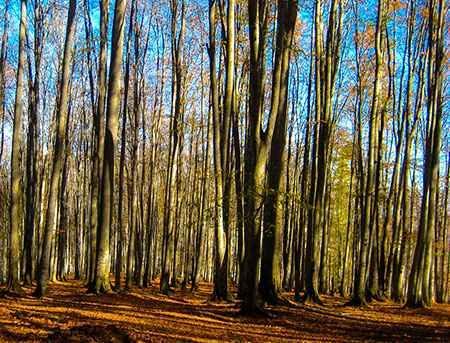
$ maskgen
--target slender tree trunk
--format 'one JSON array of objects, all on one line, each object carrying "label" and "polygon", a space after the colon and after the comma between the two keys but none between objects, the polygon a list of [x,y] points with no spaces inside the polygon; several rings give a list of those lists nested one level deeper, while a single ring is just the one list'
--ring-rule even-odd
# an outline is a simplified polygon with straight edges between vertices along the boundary
[{"label": "slender tree trunk", "polygon": [[[90,218],[91,242],[91,256],[92,260],[91,267],[91,281],[93,281],[95,274],[95,267],[98,243],[99,225],[99,213],[100,205],[99,200],[100,186],[102,181],[101,176],[103,165],[103,155],[105,136],[105,108],[107,87],[107,83],[106,79],[107,75],[107,44],[108,28],[109,6],[109,0],[100,0],[100,47],[97,83],[98,90],[97,103],[97,108],[95,109],[94,126],[93,161],[92,167],[91,194],[91,214]],[[92,290],[95,285],[91,284]]]},{"label": "slender tree trunk", "polygon": [[56,135],[53,153],[54,152],[52,169],[49,188],[48,204],[47,208],[43,242],[38,274],[39,274],[37,288],[35,293],[39,298],[46,294],[51,269],[50,260],[51,246],[54,239],[57,223],[58,191],[64,160],[66,135],[68,120],[69,92],[69,80],[71,72],[73,53],[73,44],[74,40],[76,23],[75,19],[76,9],[76,0],[70,0],[69,6],[63,57],[62,64],[62,75],[59,87],[59,98],[57,110],[57,122]]},{"label": "slender tree trunk", "polygon": [[273,109],[276,120],[272,138],[268,168],[268,193],[265,201],[264,214],[264,224],[260,282],[259,289],[264,300],[273,304],[278,302],[278,294],[282,288],[281,280],[282,267],[281,263],[282,251],[282,234],[284,226],[284,215],[283,207],[285,200],[285,195],[282,190],[286,159],[287,155],[285,150],[287,127],[287,108],[288,86],[290,54],[297,13],[297,1],[282,2],[278,1],[278,26],[275,59],[275,63],[281,64],[280,69],[275,68],[274,79],[279,77],[279,81],[273,80],[274,84],[272,102],[278,102]]},{"label": "slender tree trunk", "polygon": [[383,53],[382,50],[382,19],[384,8],[383,4],[384,0],[378,0],[378,9],[375,42],[376,58],[376,65],[374,85],[374,89],[370,114],[369,139],[367,170],[364,198],[364,205],[361,209],[362,213],[361,223],[360,252],[356,276],[355,279],[351,303],[355,305],[362,305],[366,304],[365,292],[368,273],[370,244],[371,225],[374,225],[374,213],[373,208],[375,205],[372,198],[375,188],[375,157],[377,141],[379,114],[380,85],[381,79]]},{"label": "slender tree trunk", "polygon": [[[185,21],[185,5],[184,0],[182,0],[180,10],[178,0],[171,0],[171,36],[172,58],[172,102],[171,109],[172,119],[170,124],[171,134],[166,182],[166,192],[164,208],[163,238],[162,243],[160,289],[162,293],[169,294],[170,270],[169,264],[176,257],[174,254],[174,214],[172,213],[176,207],[177,199],[175,198],[178,172],[178,158],[180,151],[181,138],[182,134],[182,84],[183,79],[181,54],[184,41]],[[180,14],[181,20],[180,27],[177,31],[177,19]]]},{"label": "slender tree trunk", "polygon": [[284,127],[286,111],[287,91],[287,84],[289,68],[290,45],[295,25],[297,9],[297,1],[278,1],[278,18],[275,59],[273,74],[270,112],[265,132],[262,130],[263,114],[263,82],[265,51],[265,44],[268,15],[268,9],[266,4],[251,0],[248,4],[249,22],[250,56],[250,82],[248,124],[248,129],[245,153],[246,157],[244,191],[245,232],[245,244],[244,271],[246,288],[243,293],[242,313],[253,313],[261,310],[257,302],[257,295],[258,275],[257,270],[260,254],[261,228],[261,213],[264,202],[264,194],[265,170],[274,133],[276,127]]},{"label": "slender tree trunk", "polygon": [[37,129],[38,121],[38,111],[40,100],[40,74],[42,50],[43,21],[42,14],[42,7],[39,1],[35,1],[34,6],[34,54],[35,58],[34,63],[35,71],[34,80],[31,76],[31,62],[29,57],[29,88],[30,92],[29,111],[29,122],[27,140],[26,180],[27,178],[26,195],[25,235],[24,244],[24,257],[25,261],[24,280],[25,284],[30,285],[33,279],[34,273],[34,254],[33,256],[35,236],[34,234],[35,228],[36,189],[37,179],[37,141],[38,133]]},{"label": "slender tree trunk", "polygon": [[308,214],[308,230],[306,254],[306,289],[303,301],[321,302],[318,292],[318,285],[320,254],[320,232],[326,224],[326,196],[327,174],[329,167],[329,144],[332,126],[332,103],[334,83],[339,61],[341,34],[342,6],[341,1],[333,0],[330,5],[325,47],[323,40],[322,5],[321,0],[316,0],[315,7],[315,92],[316,96],[315,103],[315,118],[312,153],[311,180]]},{"label": "slender tree trunk", "polygon": [[6,80],[6,72],[5,68],[7,57],[8,26],[9,22],[8,20],[8,16],[9,0],[5,0],[4,5],[4,12],[3,31],[1,40],[0,55],[0,107],[1,133],[0,142],[0,165],[3,161],[4,143],[5,120],[6,106],[5,96]]},{"label": "slender tree trunk", "polygon": [[110,233],[113,222],[114,188],[114,155],[117,143],[119,113],[120,111],[120,102],[122,58],[124,27],[124,23],[126,8],[126,0],[116,0],[114,14],[109,78],[107,98],[105,138],[103,156],[103,168],[101,182],[99,226],[94,287],[94,291],[97,293],[109,292],[110,288],[109,271],[110,273]]},{"label": "slender tree trunk", "polygon": [[444,46],[445,0],[430,0],[428,4],[428,11],[429,15],[428,22],[428,52],[429,56],[428,65],[428,112],[425,148],[425,157],[422,198],[417,244],[415,249],[413,262],[409,278],[407,299],[406,306],[413,307],[430,306],[432,301],[431,276],[433,250],[432,246],[436,221],[436,196],[438,184],[439,162],[439,154],[441,138],[442,94]]},{"label": "slender tree trunk", "polygon": [[10,201],[10,237],[8,279],[8,289],[13,292],[21,292],[20,279],[20,253],[21,247],[20,240],[20,236],[22,224],[21,201],[22,190],[21,183],[22,174],[21,169],[21,163],[22,135],[21,131],[22,127],[23,107],[22,100],[24,88],[24,72],[26,56],[25,44],[27,25],[27,0],[21,0],[19,35],[19,50],[17,71],[16,78],[16,91],[14,109],[14,114],[11,159],[11,178]]}]

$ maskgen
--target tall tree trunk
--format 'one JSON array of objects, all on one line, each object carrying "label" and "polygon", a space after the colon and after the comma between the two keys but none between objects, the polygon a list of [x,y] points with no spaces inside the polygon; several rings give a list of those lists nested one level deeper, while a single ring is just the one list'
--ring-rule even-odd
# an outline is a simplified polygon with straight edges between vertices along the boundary
[{"label": "tall tree trunk", "polygon": [[243,293],[242,313],[253,313],[261,310],[257,302],[257,267],[260,255],[261,225],[261,211],[264,204],[264,194],[265,170],[274,133],[276,127],[281,128],[285,127],[287,93],[287,84],[289,68],[290,44],[295,26],[297,7],[297,1],[278,1],[277,32],[275,58],[272,80],[272,91],[270,109],[266,130],[262,130],[264,101],[263,93],[264,85],[263,81],[265,52],[265,39],[268,17],[268,8],[266,4],[251,0],[248,4],[249,18],[250,62],[250,75],[248,113],[248,129],[246,145],[246,159],[244,179],[245,246],[244,271],[246,288]]},{"label": "tall tree trunk", "polygon": [[448,261],[446,262],[450,254],[449,253],[447,244],[448,240],[448,213],[449,193],[450,171],[450,150],[447,156],[447,169],[445,177],[445,188],[443,210],[444,208],[443,219],[443,227],[444,231],[442,237],[442,243],[443,247],[440,264],[441,264],[442,277],[441,290],[442,298],[437,300],[447,304],[448,300],[449,271],[448,268]]},{"label": "tall tree trunk", "polygon": [[[126,276],[125,287],[128,291],[131,287],[133,276],[133,261],[135,257],[138,217],[138,204],[137,189],[138,167],[137,161],[138,157],[138,131],[139,121],[138,117],[139,109],[137,69],[137,56],[139,53],[138,46],[139,44],[136,32],[137,20],[137,8],[136,1],[132,3],[130,22],[129,33],[133,33],[135,54],[134,55],[133,72],[132,77],[133,81],[133,108],[131,126],[132,133],[131,174],[131,182],[129,195],[130,203],[128,220],[129,222],[129,236],[127,253]],[[132,40],[131,34],[127,39]],[[134,267],[136,267],[136,263],[134,263]]]},{"label": "tall tree trunk", "polygon": [[120,100],[122,65],[122,55],[124,35],[124,23],[126,8],[126,0],[116,0],[115,6],[112,37],[111,56],[107,100],[105,138],[103,156],[103,168],[101,182],[99,226],[94,287],[96,293],[108,292],[110,288],[109,271],[110,273],[110,234],[113,221],[114,189],[114,155],[117,142],[119,114],[120,110]]},{"label": "tall tree trunk", "polygon": [[281,278],[282,268],[281,264],[282,244],[282,234],[284,226],[284,214],[283,208],[285,201],[285,196],[282,188],[287,154],[285,149],[287,129],[287,104],[289,71],[290,55],[298,8],[297,1],[278,1],[278,26],[275,57],[275,62],[282,66],[278,69],[275,66],[274,77],[280,80],[273,80],[275,85],[273,89],[272,102],[279,102],[276,104],[272,103],[272,115],[277,115],[271,143],[268,171],[268,193],[265,201],[263,241],[261,265],[261,276],[259,289],[264,300],[272,304],[278,303],[278,294],[281,289]]},{"label": "tall tree trunk", "polygon": [[[171,14],[171,38],[172,60],[172,87],[171,124],[170,122],[171,136],[169,150],[168,165],[166,177],[166,191],[164,209],[163,238],[162,245],[160,289],[162,293],[169,294],[170,270],[169,263],[173,261],[176,257],[174,254],[174,216],[173,211],[176,207],[177,199],[175,198],[178,172],[178,157],[181,149],[182,129],[182,86],[183,80],[182,55],[182,49],[184,41],[185,21],[185,5],[184,0],[181,1],[181,8],[180,10],[178,0],[171,0],[170,4]],[[177,20],[178,16],[182,17],[179,29],[177,29]]]},{"label": "tall tree trunk", "polygon": [[[97,107],[95,110],[94,125],[93,163],[92,165],[91,196],[90,222],[91,238],[91,256],[92,260],[91,267],[91,282],[95,276],[95,264],[97,251],[99,228],[99,210],[100,208],[99,197],[101,181],[101,176],[103,165],[103,155],[105,136],[105,109],[107,86],[107,45],[109,13],[109,0],[100,0],[100,48],[98,66],[97,88],[98,86]],[[91,289],[95,286],[92,282]]]},{"label": "tall tree trunk", "polygon": [[35,71],[34,80],[31,76],[31,58],[29,58],[29,88],[30,92],[29,111],[29,121],[27,137],[27,149],[26,172],[27,185],[26,186],[26,204],[25,227],[24,252],[25,265],[24,276],[24,280],[25,284],[30,285],[34,277],[34,243],[36,196],[37,172],[37,143],[38,133],[37,129],[38,123],[38,111],[40,100],[40,74],[42,50],[43,22],[42,6],[39,0],[34,2],[34,63]]},{"label": "tall tree trunk", "polygon": [[9,25],[8,16],[9,0],[5,0],[4,5],[4,13],[3,28],[2,26],[3,31],[1,40],[0,53],[0,117],[1,122],[0,153],[0,165],[3,159],[4,145],[4,136],[6,116],[6,103],[5,99],[6,79],[6,68],[7,52],[8,30],[8,23]]},{"label": "tall tree trunk", "polygon": [[376,31],[375,41],[376,63],[374,86],[370,116],[369,131],[369,140],[367,170],[364,198],[364,205],[361,209],[360,250],[359,260],[357,263],[357,271],[354,284],[351,303],[355,305],[366,304],[365,292],[368,273],[369,259],[371,226],[375,224],[373,213],[373,209],[375,205],[372,198],[375,190],[375,158],[377,141],[379,114],[380,89],[383,53],[382,48],[382,19],[384,8],[384,0],[378,0],[378,9]]},{"label": "tall tree trunk", "polygon": [[311,175],[311,183],[308,213],[308,232],[306,254],[306,289],[303,301],[321,302],[318,294],[319,258],[320,246],[319,242],[321,230],[326,223],[326,204],[325,197],[327,181],[327,172],[329,168],[329,143],[332,125],[332,101],[335,77],[339,63],[339,58],[341,34],[342,6],[340,0],[333,0],[330,5],[325,48],[323,40],[322,4],[321,0],[316,0],[315,9],[315,91],[316,95],[315,106],[315,121],[313,139]]},{"label": "tall tree trunk", "polygon": [[48,202],[44,232],[44,238],[42,246],[42,254],[40,259],[38,275],[39,273],[37,288],[35,293],[39,298],[46,294],[51,268],[50,262],[51,246],[54,239],[57,222],[58,194],[58,190],[60,182],[62,169],[64,162],[66,134],[68,119],[69,91],[69,80],[71,72],[73,53],[73,45],[75,33],[76,20],[75,16],[76,12],[76,0],[70,0],[69,4],[64,49],[64,53],[62,63],[62,75],[59,87],[59,99],[57,109],[57,123],[53,154],[53,162],[49,190]]},{"label": "tall tree trunk", "polygon": [[11,155],[11,178],[10,201],[10,237],[8,279],[8,289],[13,292],[21,292],[20,279],[20,252],[21,248],[20,239],[23,223],[20,203],[21,204],[22,191],[21,182],[22,175],[21,168],[22,130],[23,107],[22,100],[24,88],[24,70],[26,58],[25,44],[27,25],[27,0],[21,0],[19,36],[19,43],[18,62],[16,78],[16,91],[14,109],[13,131]]},{"label": "tall tree trunk", "polygon": [[[227,144],[222,129],[223,121],[227,118],[221,118],[219,111],[219,87],[216,74],[216,18],[217,4],[215,0],[209,1],[209,49],[208,49],[210,61],[210,93],[213,129],[213,154],[215,178],[215,232],[214,236],[215,258],[214,281],[214,297],[218,299],[226,299],[228,295],[228,255],[227,228],[225,227],[224,210],[225,204],[224,193],[224,175],[226,172],[224,164],[226,157],[221,155],[228,153],[228,149],[224,151],[223,146]],[[225,105],[229,107],[231,99],[225,98]],[[231,97],[227,85],[226,89],[227,95]],[[229,78],[227,64],[227,80]],[[224,110],[231,110],[228,107]]]},{"label": "tall tree trunk", "polygon": [[438,184],[439,162],[439,154],[441,139],[441,121],[443,108],[442,101],[443,68],[444,52],[445,0],[429,0],[428,7],[428,50],[428,100],[427,104],[428,110],[425,147],[425,156],[422,198],[417,244],[415,248],[413,262],[409,278],[407,301],[406,306],[414,307],[430,306],[432,301],[431,276],[433,250],[432,246],[436,221],[436,196]]},{"label": "tall tree trunk", "polygon": [[59,213],[59,224],[57,228],[58,238],[58,245],[57,268],[56,275],[57,279],[61,281],[65,281],[67,261],[66,251],[68,242],[69,229],[68,208],[68,198],[65,190],[67,186],[68,172],[68,157],[69,149],[67,148],[68,144],[68,135],[67,133],[69,126],[68,124],[66,134],[66,143],[65,141],[66,152],[62,171],[61,184],[59,195],[59,204],[60,208]]}]

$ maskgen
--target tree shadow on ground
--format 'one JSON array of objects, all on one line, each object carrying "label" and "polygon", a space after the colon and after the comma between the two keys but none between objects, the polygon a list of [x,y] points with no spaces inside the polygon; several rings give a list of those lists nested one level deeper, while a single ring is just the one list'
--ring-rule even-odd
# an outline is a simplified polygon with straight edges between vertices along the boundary
[{"label": "tree shadow on ground", "polygon": [[[450,336],[449,305],[439,305],[434,308],[410,310],[391,303],[381,303],[364,310],[342,308],[345,298],[324,297],[325,306],[306,305],[267,307],[277,318],[254,318],[239,315],[238,302],[212,302],[208,300],[211,293],[211,285],[202,283],[195,292],[178,290],[171,296],[163,296],[156,287],[142,289],[136,288],[126,293],[112,293],[99,296],[86,293],[81,281],[70,281],[51,284],[49,295],[43,299],[37,299],[31,296],[32,288],[25,288],[26,296],[19,299],[0,299],[0,341],[45,341],[68,342],[82,341],[113,342],[106,337],[111,336],[114,342],[207,340],[260,342],[265,341],[284,341],[314,340],[353,341],[375,340],[390,341],[445,340]],[[289,298],[293,294],[285,294]]]}]

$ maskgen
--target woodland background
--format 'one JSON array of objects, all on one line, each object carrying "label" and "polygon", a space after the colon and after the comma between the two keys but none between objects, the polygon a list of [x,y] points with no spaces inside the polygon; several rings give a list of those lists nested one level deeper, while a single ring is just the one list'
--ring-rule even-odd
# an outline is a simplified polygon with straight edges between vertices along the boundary
[{"label": "woodland background", "polygon": [[[264,305],[285,305],[291,301],[321,304],[328,295],[349,296],[349,305],[363,306],[372,301],[389,299],[413,307],[430,306],[433,302],[448,303],[450,258],[449,233],[449,185],[450,163],[449,138],[448,8],[445,0],[318,0],[314,1],[168,0],[129,1],[123,0],[0,0],[0,282],[13,294],[23,294],[22,287],[32,286],[37,297],[48,295],[55,281],[84,280],[78,286],[95,294],[124,291],[156,284],[164,295],[187,289],[196,290],[200,282],[212,283],[213,300],[238,300],[242,313],[265,313]],[[292,301],[283,294],[294,291]]]}]

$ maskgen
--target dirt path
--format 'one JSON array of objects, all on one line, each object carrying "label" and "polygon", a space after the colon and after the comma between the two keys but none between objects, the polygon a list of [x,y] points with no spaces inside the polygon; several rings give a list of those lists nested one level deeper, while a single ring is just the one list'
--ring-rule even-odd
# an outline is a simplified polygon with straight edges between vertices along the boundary
[{"label": "dirt path", "polygon": [[272,319],[243,317],[238,315],[239,308],[237,303],[214,303],[207,301],[211,290],[210,285],[202,284],[197,292],[177,291],[175,295],[168,297],[159,294],[156,288],[142,290],[136,289],[127,294],[113,294],[98,296],[83,293],[84,289],[79,281],[51,284],[49,296],[41,300],[33,298],[31,294],[32,289],[26,289],[27,295],[19,299],[6,298],[0,299],[0,341],[10,342],[87,342],[208,341],[246,341],[257,342],[317,340],[324,341],[428,341],[450,341],[450,305],[436,305],[431,309],[409,310],[392,303],[375,303],[368,309],[359,309],[343,306],[346,298],[324,297],[324,307],[302,305],[289,307],[283,306],[268,309],[277,317]]}]

